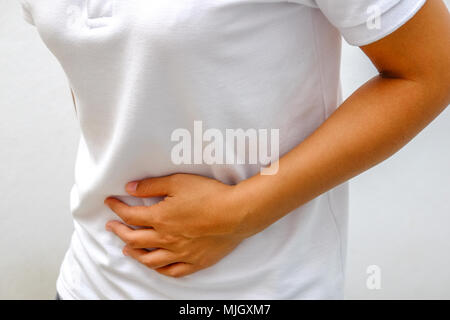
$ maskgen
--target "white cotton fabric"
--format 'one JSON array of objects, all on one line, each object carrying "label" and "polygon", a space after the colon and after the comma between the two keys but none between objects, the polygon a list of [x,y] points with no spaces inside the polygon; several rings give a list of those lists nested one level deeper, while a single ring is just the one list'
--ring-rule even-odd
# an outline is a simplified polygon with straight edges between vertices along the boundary
[{"label": "white cotton fabric", "polygon": [[[208,176],[229,184],[236,183],[259,172],[259,165],[175,165],[170,158],[172,146],[171,133],[178,127],[192,131],[194,120],[201,120],[205,129],[280,129],[280,155],[292,149],[315,130],[340,104],[339,74],[341,33],[352,45],[368,44],[390,34],[414,15],[425,0],[307,0],[289,1],[267,0],[90,0],[31,0],[22,2],[26,20],[35,25],[44,42],[59,61],[67,76],[75,96],[81,133],[75,171],[75,181],[70,198],[75,230],[57,281],[57,289],[63,299],[338,299],[343,297],[348,186],[344,183],[295,210],[265,230],[246,240],[221,261],[211,267],[182,278],[166,277],[122,254],[123,241],[104,229],[106,221],[118,218],[102,201],[108,196],[116,196],[131,205],[150,205],[160,199],[136,199],[125,194],[124,186],[129,181],[181,172]],[[367,28],[368,7],[376,5],[381,15],[380,28]]]}]

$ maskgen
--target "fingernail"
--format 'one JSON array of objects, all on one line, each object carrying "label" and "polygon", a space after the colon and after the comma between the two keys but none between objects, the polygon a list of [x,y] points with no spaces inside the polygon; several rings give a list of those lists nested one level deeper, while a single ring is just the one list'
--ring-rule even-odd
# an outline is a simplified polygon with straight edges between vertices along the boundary
[{"label": "fingernail", "polygon": [[134,182],[129,182],[126,186],[126,191],[131,192],[135,192],[137,188],[138,182],[136,181],[132,181]]},{"label": "fingernail", "polygon": [[112,230],[110,225],[108,222],[105,226],[105,228],[107,231],[111,231]]},{"label": "fingernail", "polygon": [[127,256],[129,256],[128,250],[125,248],[122,250],[124,255]]}]

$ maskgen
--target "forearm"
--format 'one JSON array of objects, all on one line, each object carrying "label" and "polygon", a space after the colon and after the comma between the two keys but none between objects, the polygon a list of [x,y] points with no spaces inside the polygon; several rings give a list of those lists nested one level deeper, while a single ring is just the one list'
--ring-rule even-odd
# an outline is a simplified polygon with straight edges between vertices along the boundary
[{"label": "forearm", "polygon": [[257,175],[240,183],[236,187],[237,194],[245,205],[245,213],[241,232],[251,235],[262,230],[293,210],[325,192],[359,174],[389,157],[403,146],[416,135],[449,104],[447,92],[442,92],[442,88],[433,88],[425,81],[419,81],[396,78],[385,78],[378,76],[366,83],[342,104],[340,108],[309,137],[279,160],[279,169],[276,175]]}]

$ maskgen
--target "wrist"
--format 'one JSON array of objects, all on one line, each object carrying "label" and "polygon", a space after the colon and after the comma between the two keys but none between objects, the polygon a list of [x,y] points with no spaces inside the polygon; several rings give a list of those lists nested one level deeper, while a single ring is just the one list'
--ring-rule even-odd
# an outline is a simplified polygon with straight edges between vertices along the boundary
[{"label": "wrist", "polygon": [[229,199],[232,207],[231,212],[233,212],[234,220],[233,234],[242,238],[247,238],[265,229],[268,225],[264,223],[268,215],[261,208],[265,207],[263,202],[265,194],[258,194],[257,181],[248,179],[232,186]]}]

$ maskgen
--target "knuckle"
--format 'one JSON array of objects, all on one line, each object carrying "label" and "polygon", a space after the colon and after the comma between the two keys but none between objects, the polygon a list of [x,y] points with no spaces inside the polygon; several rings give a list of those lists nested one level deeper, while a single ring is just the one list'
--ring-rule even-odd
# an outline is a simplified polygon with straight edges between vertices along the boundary
[{"label": "knuckle", "polygon": [[180,270],[174,269],[172,269],[167,272],[169,272],[169,276],[173,277],[174,278],[179,278],[185,275],[183,274],[185,273],[178,271]]},{"label": "knuckle", "polygon": [[122,214],[122,218],[123,222],[125,222],[127,224],[132,224],[132,220],[131,222],[132,219],[130,215],[126,214]]},{"label": "knuckle", "polygon": [[112,204],[111,202],[110,208],[112,211],[118,214],[121,214],[123,210],[123,209],[117,202],[113,202]]},{"label": "knuckle", "polygon": [[118,234],[121,239],[126,243],[128,243],[131,237],[130,238],[130,233],[128,232],[122,232]]},{"label": "knuckle", "polygon": [[138,185],[136,187],[136,192],[140,194],[145,194],[149,192],[150,191],[150,187],[146,180],[139,182]]},{"label": "knuckle", "polygon": [[139,224],[139,219],[137,219],[135,215],[130,213],[123,217],[123,221],[130,226],[136,225],[135,226]]},{"label": "knuckle", "polygon": [[125,239],[124,239],[127,244],[131,247],[134,248],[138,247],[139,243],[139,240],[135,237],[130,235]]},{"label": "knuckle", "polygon": [[163,244],[174,244],[172,243],[176,242],[176,237],[170,234],[169,234],[166,233],[161,235],[161,239],[160,239]]},{"label": "knuckle", "polygon": [[153,260],[152,259],[144,258],[143,260],[143,264],[149,268],[153,269],[155,266],[155,264]]},{"label": "knuckle", "polygon": [[171,244],[177,251],[182,253],[182,258],[187,258],[191,256],[191,252],[194,244],[189,240],[185,238],[179,238]]},{"label": "knuckle", "polygon": [[167,219],[164,218],[164,211],[160,203],[158,203],[154,205],[152,217],[152,223],[154,227],[159,228],[164,228],[167,223]]},{"label": "knuckle", "polygon": [[148,268],[155,269],[161,266],[162,261],[160,257],[155,257],[155,256],[151,254],[146,254],[148,255],[143,256],[142,259],[143,264],[147,266]]},{"label": "knuckle", "polygon": [[180,251],[178,255],[179,255],[179,259],[182,260],[188,260],[191,256],[190,252],[186,250],[181,250],[183,251]]}]

